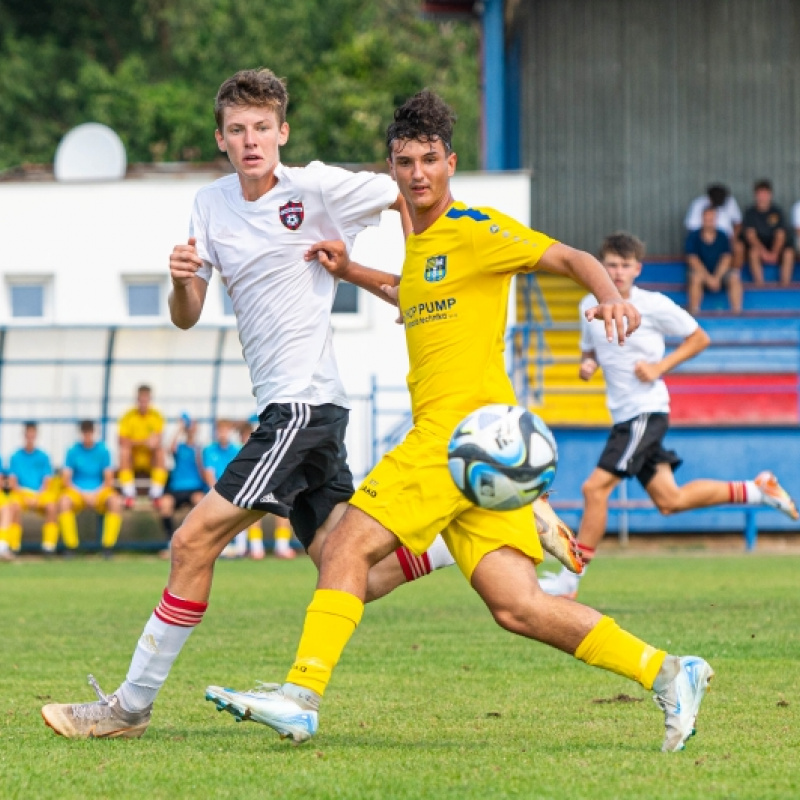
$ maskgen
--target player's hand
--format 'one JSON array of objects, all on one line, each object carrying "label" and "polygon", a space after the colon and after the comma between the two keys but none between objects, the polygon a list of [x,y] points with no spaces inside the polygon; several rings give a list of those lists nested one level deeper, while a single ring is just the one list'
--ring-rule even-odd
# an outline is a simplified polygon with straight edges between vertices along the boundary
[{"label": "player's hand", "polygon": [[311,245],[304,255],[305,261],[317,260],[333,276],[339,278],[345,278],[350,264],[350,259],[344,242],[340,240],[324,240]]},{"label": "player's hand", "polygon": [[654,364],[643,361],[638,361],[634,366],[634,374],[639,380],[645,383],[653,382],[657,380],[661,377],[662,373],[658,364]]},{"label": "player's hand", "polygon": [[[386,295],[387,299],[394,303],[394,305],[398,306],[399,286],[393,286],[386,284],[380,286],[381,291]],[[399,313],[395,321],[398,324],[402,324],[403,320],[402,313]]]},{"label": "player's hand", "polygon": [[185,245],[178,245],[174,247],[169,260],[170,273],[173,284],[185,286],[191,284],[198,270],[202,265],[202,260],[199,256],[196,249],[196,239],[192,236]]},{"label": "player's hand", "polygon": [[579,370],[579,378],[585,381],[590,380],[598,368],[597,362],[591,358],[584,358],[581,362]]},{"label": "player's hand", "polygon": [[587,321],[601,320],[604,324],[607,340],[613,343],[616,333],[616,338],[620,346],[624,345],[625,338],[633,333],[639,326],[641,322],[641,315],[634,305],[624,300],[604,302],[587,310],[585,314]]}]

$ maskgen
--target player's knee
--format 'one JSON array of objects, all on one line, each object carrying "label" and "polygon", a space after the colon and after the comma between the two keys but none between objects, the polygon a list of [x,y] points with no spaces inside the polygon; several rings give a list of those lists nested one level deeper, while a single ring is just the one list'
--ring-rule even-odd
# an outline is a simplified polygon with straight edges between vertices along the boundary
[{"label": "player's knee", "polygon": [[520,603],[505,603],[489,608],[495,621],[499,626],[512,633],[519,635],[530,636],[531,618],[531,609]]},{"label": "player's knee", "polygon": [[679,502],[679,498],[678,494],[673,496],[653,498],[655,506],[662,515],[667,516],[680,512],[682,509]]}]

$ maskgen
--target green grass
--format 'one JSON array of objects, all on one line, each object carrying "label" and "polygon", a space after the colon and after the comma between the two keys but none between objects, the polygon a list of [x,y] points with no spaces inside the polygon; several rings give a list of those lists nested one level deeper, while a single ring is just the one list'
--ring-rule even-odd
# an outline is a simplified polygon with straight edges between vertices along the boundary
[{"label": "green grass", "polygon": [[202,700],[207,682],[247,687],[256,680],[281,681],[291,660],[315,579],[309,561],[220,563],[207,617],[183,652],[159,698],[150,728],[142,740],[73,742],[54,736],[41,720],[38,709],[44,702],[91,700],[86,674],[92,671],[108,692],[122,680],[136,639],[165,582],[167,565],[150,557],[0,564],[0,698],[0,797],[5,798],[388,798],[790,798],[800,796],[800,606],[799,557],[672,555],[598,559],[585,582],[582,597],[646,640],[677,653],[697,652],[710,660],[718,673],[699,719],[699,733],[681,754],[661,754],[662,715],[641,687],[499,630],[456,570],[448,570],[404,589],[368,608],[362,625],[344,655],[325,700],[319,737],[301,748],[286,744],[261,725],[236,723]]}]

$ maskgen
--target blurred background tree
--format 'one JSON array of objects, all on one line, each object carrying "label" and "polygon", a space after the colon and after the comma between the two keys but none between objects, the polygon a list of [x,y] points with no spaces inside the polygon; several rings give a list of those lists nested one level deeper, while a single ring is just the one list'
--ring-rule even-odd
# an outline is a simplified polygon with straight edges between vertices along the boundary
[{"label": "blurred background tree", "polygon": [[295,3],[284,0],[59,0],[0,0],[0,170],[24,163],[51,163],[60,138],[73,126],[90,120],[107,124],[122,137],[130,162],[173,161],[209,161],[219,156],[213,137],[213,99],[220,82],[238,69],[265,65],[289,81],[291,137],[282,157],[288,163],[304,163],[315,158],[332,162],[375,162],[385,158],[384,132],[394,106],[425,86],[436,91],[452,104],[459,116],[455,144],[462,168],[477,168],[479,148],[479,30],[475,23],[435,22],[421,18],[419,0],[304,0]]}]

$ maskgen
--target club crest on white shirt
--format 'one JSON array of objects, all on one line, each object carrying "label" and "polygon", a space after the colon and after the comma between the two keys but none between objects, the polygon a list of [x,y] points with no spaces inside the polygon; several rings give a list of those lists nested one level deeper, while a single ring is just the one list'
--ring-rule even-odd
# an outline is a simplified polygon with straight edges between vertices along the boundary
[{"label": "club crest on white shirt", "polygon": [[291,230],[297,230],[301,225],[304,219],[304,208],[302,202],[291,201],[279,207],[279,214],[282,224],[287,228]]}]

